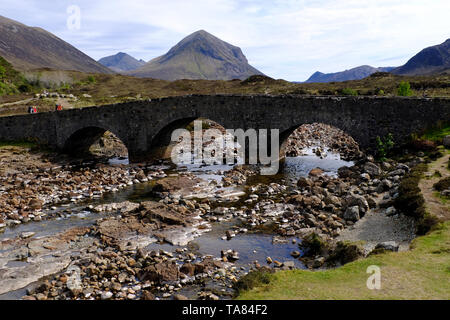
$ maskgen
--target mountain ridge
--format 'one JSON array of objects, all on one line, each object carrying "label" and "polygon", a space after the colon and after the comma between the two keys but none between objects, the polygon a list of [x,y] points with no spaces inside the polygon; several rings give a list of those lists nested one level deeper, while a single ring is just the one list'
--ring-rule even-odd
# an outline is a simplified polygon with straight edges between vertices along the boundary
[{"label": "mountain ridge", "polygon": [[220,80],[245,79],[252,75],[265,75],[249,64],[247,59],[240,48],[223,41],[204,30],[199,30],[187,36],[170,49],[167,53],[151,60],[143,66],[138,69],[127,74],[140,77],[148,77],[166,80],[191,79]]},{"label": "mountain ridge", "polygon": [[4,17],[0,15],[0,55],[13,65],[17,69],[23,71],[32,69],[47,68],[63,70],[72,70],[85,72],[102,73],[114,73],[111,70],[103,66],[73,46],[42,28],[38,27],[30,27],[17,21]]},{"label": "mountain ridge", "polygon": [[338,72],[330,73],[324,73],[317,71],[310,76],[305,82],[310,83],[314,82],[317,83],[336,82],[352,80],[359,80],[369,76],[376,72],[388,72],[395,68],[393,67],[374,67],[367,65],[364,65]]},{"label": "mountain ridge", "polygon": [[424,48],[406,62],[404,65],[392,70],[392,73],[400,75],[424,75],[438,73],[450,70],[450,38],[440,44]]},{"label": "mountain ridge", "polygon": [[122,52],[118,52],[117,54],[104,57],[98,60],[97,62],[110,69],[116,72],[120,72],[129,71],[135,70],[147,63],[143,59],[138,60],[130,55],[126,53]]}]

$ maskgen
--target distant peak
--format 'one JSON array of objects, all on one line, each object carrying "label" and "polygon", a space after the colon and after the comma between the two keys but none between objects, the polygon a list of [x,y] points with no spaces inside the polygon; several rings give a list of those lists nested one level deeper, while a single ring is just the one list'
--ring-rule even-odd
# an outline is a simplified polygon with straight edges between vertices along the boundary
[{"label": "distant peak", "polygon": [[209,35],[211,34],[206,31],[202,29],[197,31],[193,33],[191,34],[193,35]]}]

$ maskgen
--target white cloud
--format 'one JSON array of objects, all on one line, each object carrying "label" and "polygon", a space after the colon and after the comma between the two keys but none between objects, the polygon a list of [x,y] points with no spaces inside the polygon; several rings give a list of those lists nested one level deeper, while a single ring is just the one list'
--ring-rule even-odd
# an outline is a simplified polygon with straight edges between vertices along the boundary
[{"label": "white cloud", "polygon": [[[199,29],[203,29],[230,43],[241,47],[249,62],[268,75],[289,80],[305,80],[313,71],[333,72],[363,64],[380,65],[399,65],[424,47],[440,43],[449,37],[450,21],[447,16],[450,11],[450,2],[446,0],[423,1],[417,0],[354,0],[344,1],[318,0],[314,1],[300,0],[242,0],[198,0],[190,1],[180,0],[158,1],[131,0],[125,1],[89,0],[72,0],[52,1],[24,0],[19,7],[16,1],[2,1],[2,15],[18,20],[29,25],[38,25],[59,36],[96,59],[122,51],[147,60],[164,53],[185,36]],[[66,8],[73,4],[79,5],[82,13],[81,31],[71,31],[66,28]]]}]

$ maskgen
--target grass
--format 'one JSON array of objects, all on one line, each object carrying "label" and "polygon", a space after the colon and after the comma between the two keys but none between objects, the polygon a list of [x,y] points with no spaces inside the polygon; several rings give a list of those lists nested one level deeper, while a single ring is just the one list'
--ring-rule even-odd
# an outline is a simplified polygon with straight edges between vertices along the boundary
[{"label": "grass", "polygon": [[[268,276],[269,283],[259,285],[250,290],[242,291],[237,299],[368,299],[450,299],[450,222],[445,222],[428,234],[417,238],[413,241],[411,250],[402,252],[390,252],[374,255],[367,258],[355,261],[336,269],[315,272],[304,270],[281,271]],[[372,265],[379,266],[381,271],[381,290],[369,290],[365,284],[370,274],[366,273],[367,268]]]},{"label": "grass", "polygon": [[0,148],[4,148],[15,147],[24,148],[33,149],[37,147],[36,143],[33,142],[23,141],[7,142],[9,141],[0,141]]},{"label": "grass", "polygon": [[434,128],[429,129],[431,130],[426,131],[422,137],[424,139],[439,143],[442,143],[443,138],[447,135],[450,135],[450,123],[449,125],[448,123],[443,125],[437,126]]},{"label": "grass", "polygon": [[449,197],[446,197],[442,196],[440,192],[437,191],[433,193],[434,196],[440,200],[443,205],[445,205],[449,203],[450,199]]}]

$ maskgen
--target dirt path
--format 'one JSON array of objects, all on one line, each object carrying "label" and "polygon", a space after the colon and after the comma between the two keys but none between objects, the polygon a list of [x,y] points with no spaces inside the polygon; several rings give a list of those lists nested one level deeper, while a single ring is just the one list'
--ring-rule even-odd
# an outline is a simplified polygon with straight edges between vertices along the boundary
[{"label": "dirt path", "polygon": [[16,105],[23,104],[27,104],[32,101],[36,99],[34,98],[30,98],[28,99],[12,102],[1,104],[0,103],[0,108],[3,107],[11,106]]},{"label": "dirt path", "polygon": [[[428,166],[428,170],[425,174],[426,178],[421,179],[419,183],[419,188],[420,188],[425,200],[425,204],[428,210],[435,215],[441,220],[445,221],[450,220],[450,203],[444,204],[441,199],[435,196],[435,190],[433,190],[433,184],[437,182],[441,179],[450,176],[450,170],[446,168],[449,160],[450,154],[448,153],[434,162],[433,162]],[[434,173],[438,170],[443,177],[437,177]]]}]

